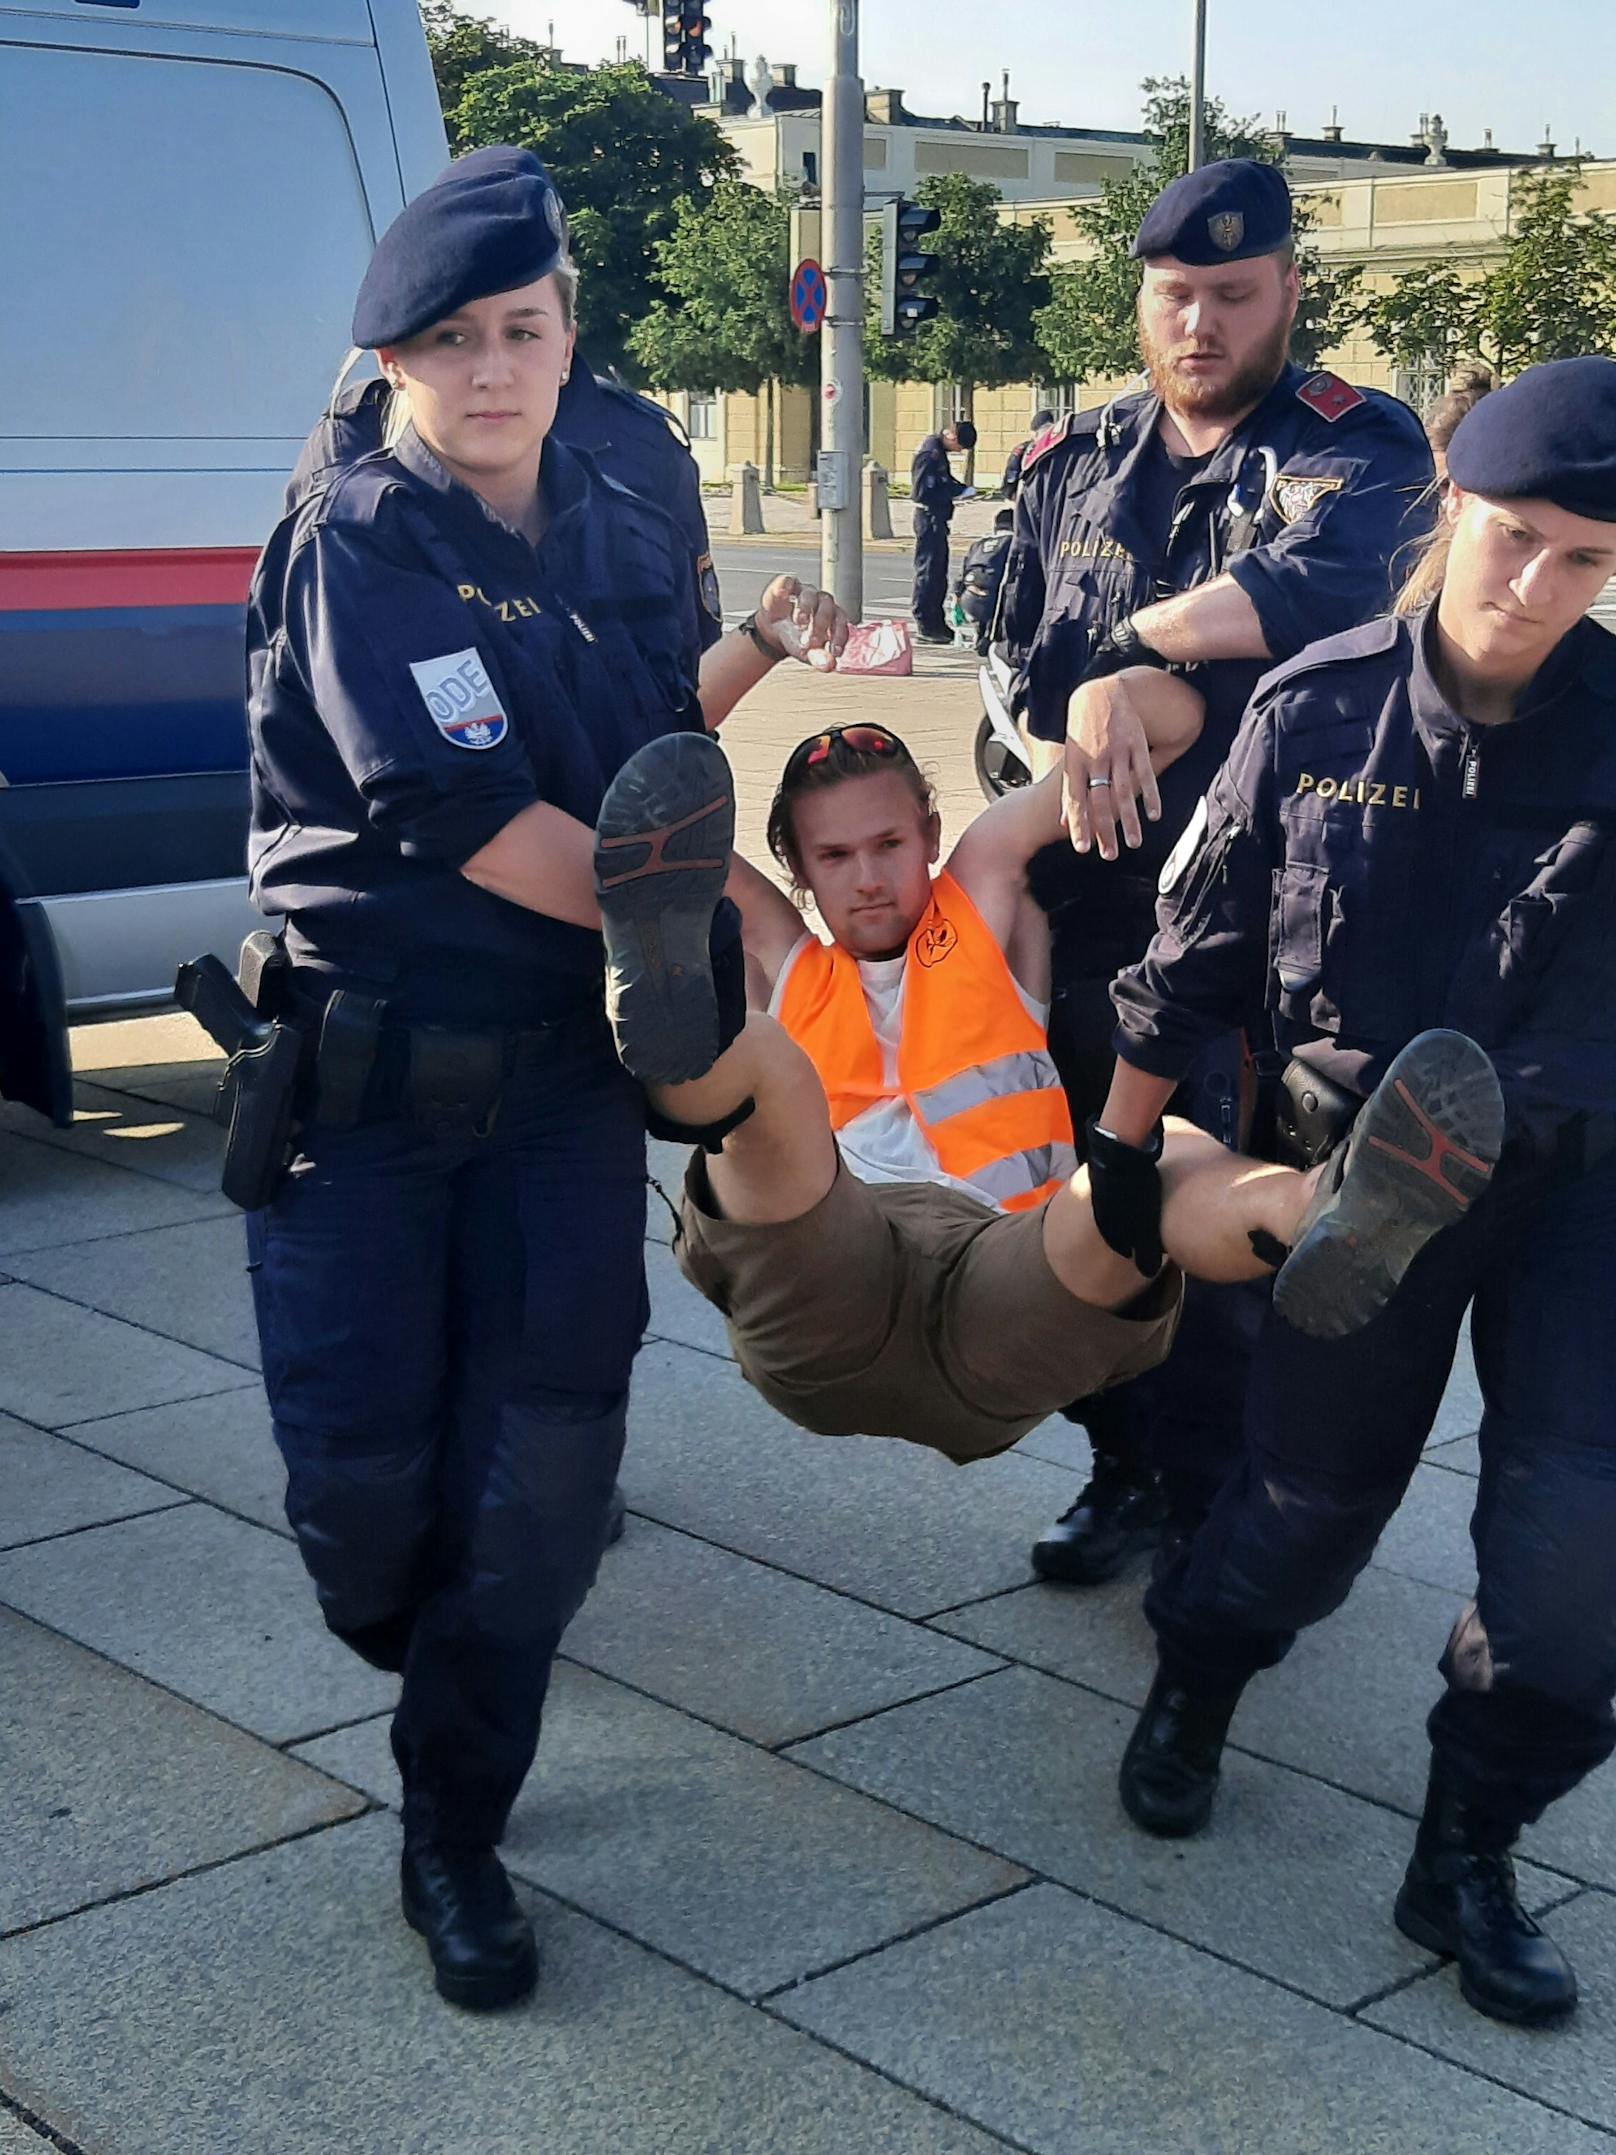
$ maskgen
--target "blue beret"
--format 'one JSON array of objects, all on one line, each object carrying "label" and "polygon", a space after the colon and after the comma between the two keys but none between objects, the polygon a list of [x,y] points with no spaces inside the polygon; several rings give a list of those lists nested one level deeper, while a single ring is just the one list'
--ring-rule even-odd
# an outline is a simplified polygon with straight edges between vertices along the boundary
[{"label": "blue beret", "polygon": [[1543,499],[1574,515],[1616,523],[1616,358],[1578,357],[1538,364],[1476,403],[1456,428],[1448,449],[1448,474],[1461,489],[1492,498]]},{"label": "blue beret", "polygon": [[1168,183],[1146,213],[1130,251],[1135,259],[1171,257],[1191,266],[1210,266],[1276,252],[1292,236],[1292,204],[1287,182],[1275,166],[1236,158],[1207,164]]},{"label": "blue beret", "polygon": [[560,198],[541,163],[529,152],[497,145],[457,159],[393,221],[376,247],[356,300],[352,331],[354,345],[369,349],[401,342],[472,301],[538,281],[556,267],[566,247],[566,222]]}]

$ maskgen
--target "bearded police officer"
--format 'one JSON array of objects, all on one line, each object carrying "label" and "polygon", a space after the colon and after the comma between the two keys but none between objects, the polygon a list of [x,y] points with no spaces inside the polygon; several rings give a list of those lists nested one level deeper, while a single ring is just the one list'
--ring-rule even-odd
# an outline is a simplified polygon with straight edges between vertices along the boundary
[{"label": "bearded police officer", "polygon": [[[1422,530],[1432,462],[1416,417],[1397,401],[1287,361],[1298,296],[1289,189],[1274,167],[1230,159],[1170,183],[1146,215],[1131,251],[1143,266],[1136,318],[1150,385],[1047,429],[1025,456],[998,631],[1018,672],[1017,707],[1034,737],[1066,745],[1073,841],[1034,862],[1034,888],[1053,914],[1055,999],[1050,1031],[1079,1125],[1100,1107],[1110,1068],[1110,978],[1141,955],[1152,934],[1157,880],[1227,749],[1256,680],[1269,664],[1382,611],[1391,597],[1393,554]],[[1235,1451],[1246,1362],[1261,1310],[1260,1289],[1195,1291],[1171,1361],[1144,1381],[1075,1408],[1095,1447],[1094,1475],[1074,1506],[1034,1546],[1033,1565],[1044,1576],[1083,1583],[1108,1576],[1157,1534],[1169,1506],[1189,1526],[1205,1509]],[[1200,692],[1206,709],[1199,743],[1145,793],[1146,822],[1129,802],[1118,829],[1105,776],[1113,758],[1145,754],[1129,677],[1137,667],[1173,668]],[[1177,1106],[1229,1143],[1238,1135],[1244,1064],[1238,1033],[1203,1054]]]}]

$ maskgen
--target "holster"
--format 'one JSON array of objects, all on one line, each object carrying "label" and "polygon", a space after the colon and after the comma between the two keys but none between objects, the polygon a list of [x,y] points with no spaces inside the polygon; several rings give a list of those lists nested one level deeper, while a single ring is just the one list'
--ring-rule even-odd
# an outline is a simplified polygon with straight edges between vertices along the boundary
[{"label": "holster", "polygon": [[1346,1135],[1363,1104],[1362,1099],[1327,1077],[1299,1058],[1292,1058],[1272,1085],[1271,1154],[1275,1161],[1304,1171],[1317,1165]]},{"label": "holster", "polygon": [[262,1041],[240,1049],[230,1057],[221,1083],[216,1115],[227,1131],[221,1188],[225,1196],[245,1210],[256,1210],[269,1203],[287,1166],[293,1133],[306,1036],[278,1019],[270,1023]]},{"label": "holster", "polygon": [[221,1189],[231,1201],[250,1211],[269,1203],[288,1161],[305,1061],[306,1035],[271,1012],[284,994],[284,955],[274,937],[262,932],[248,938],[242,954],[242,972],[252,991],[250,996],[217,958],[209,955],[180,967],[175,996],[228,1054],[213,1113],[227,1131]]}]

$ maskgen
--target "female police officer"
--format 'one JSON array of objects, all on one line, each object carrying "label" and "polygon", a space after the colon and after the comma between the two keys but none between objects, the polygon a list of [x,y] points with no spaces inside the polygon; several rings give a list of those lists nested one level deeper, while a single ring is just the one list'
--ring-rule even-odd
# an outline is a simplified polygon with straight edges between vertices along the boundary
[{"label": "female police officer", "polygon": [[[559,201],[536,161],[514,152],[453,168],[405,210],[379,244],[356,303],[354,342],[375,350],[408,415],[392,442],[313,491],[265,549],[249,605],[253,893],[264,911],[285,916],[291,1011],[308,1033],[312,1088],[291,1170],[248,1232],[266,1386],[289,1475],[288,1512],[332,1631],[404,1682],[392,1734],[404,1791],[403,1912],[429,1943],[440,1992],[468,2007],[518,1998],[536,1978],[534,1935],[493,1852],[533,1755],[553,1651],[595,1575],[623,1433],[629,1370],[645,1319],[643,1101],[616,1061],[605,1020],[590,828],[607,783],[631,751],[659,733],[702,727],[691,575],[673,524],[549,434],[572,357],[574,280]],[[727,660],[705,716],[713,720],[781,651],[769,622]],[[807,623],[814,643],[846,634],[833,609]]]},{"label": "female police officer", "polygon": [[[1444,1654],[1445,1693],[1430,1716],[1430,1793],[1395,1919],[1413,1939],[1457,1956],[1465,1997],[1505,2020],[1544,2021],[1571,2009],[1577,1989],[1566,1960],[1518,1905],[1508,1851],[1518,1831],[1611,1754],[1616,1735],[1616,1045],[1616,644],[1583,615],[1616,567],[1616,359],[1588,358],[1537,366],[1475,407],[1452,437],[1446,514],[1404,614],[1317,644],[1268,676],[1164,881],[1160,926],[1145,960],[1117,982],[1119,1066],[1102,1125],[1127,1140],[1143,1137],[1200,1043],[1264,996],[1304,1114],[1337,1092],[1348,1116],[1399,1047],[1427,1025],[1461,1028],[1487,1048],[1503,1085],[1509,1142],[1493,1185],[1449,1236],[1420,1255],[1385,1312],[1351,1341],[1312,1340],[1271,1318],[1247,1397],[1247,1457],[1194,1542],[1146,1601],[1161,1654],[1157,1678],[1122,1766],[1121,1796],[1134,1821],[1160,1835],[1194,1832],[1209,1816],[1223,1739],[1241,1687],[1344,1598],[1406,1487],[1440,1400],[1467,1304],[1485,1407],[1474,1537],[1480,1583]],[[1463,1195],[1464,1161],[1420,1141],[1427,1174]]]}]

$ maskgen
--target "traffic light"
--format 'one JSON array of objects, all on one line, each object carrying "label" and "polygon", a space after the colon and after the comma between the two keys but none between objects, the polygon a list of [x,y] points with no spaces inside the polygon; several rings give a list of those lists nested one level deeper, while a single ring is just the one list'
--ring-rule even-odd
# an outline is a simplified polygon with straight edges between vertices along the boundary
[{"label": "traffic light", "polygon": [[937,270],[940,257],[919,249],[919,241],[940,228],[940,212],[901,198],[884,206],[880,327],[883,336],[905,336],[940,312],[938,298],[922,289],[922,281]]},{"label": "traffic light", "polygon": [[711,25],[701,0],[664,0],[662,11],[664,38],[664,72],[701,76],[712,53],[705,36]]}]

